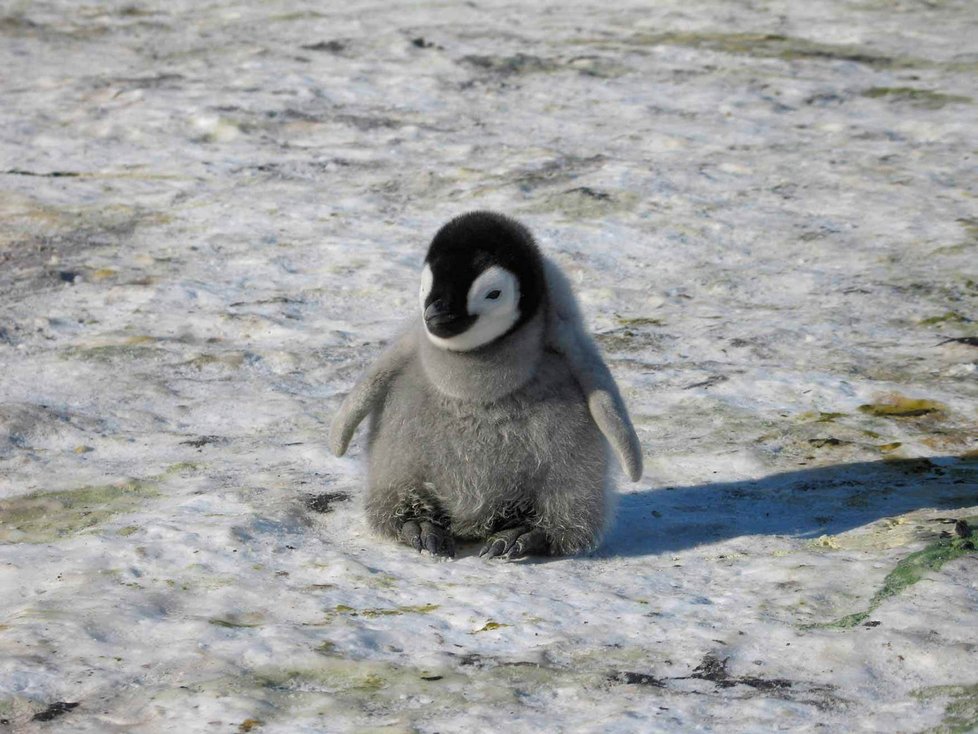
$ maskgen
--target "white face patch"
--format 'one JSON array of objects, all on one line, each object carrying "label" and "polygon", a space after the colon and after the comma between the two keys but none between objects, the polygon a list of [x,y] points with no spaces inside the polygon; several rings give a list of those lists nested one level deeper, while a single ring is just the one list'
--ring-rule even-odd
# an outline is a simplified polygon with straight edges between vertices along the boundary
[{"label": "white face patch", "polygon": [[433,283],[433,275],[430,266],[426,263],[421,275],[420,292],[420,302],[422,313],[425,308],[425,302],[431,290]]},{"label": "white face patch", "polygon": [[[467,310],[469,315],[477,317],[475,323],[464,332],[449,338],[440,338],[426,331],[429,339],[437,346],[454,351],[470,351],[489,343],[506,333],[520,318],[519,308],[520,292],[518,279],[512,272],[499,266],[492,266],[479,275],[469,288],[467,299]],[[422,276],[422,307],[431,287],[431,270],[426,266]],[[428,276],[427,292],[425,288],[425,272]]]}]

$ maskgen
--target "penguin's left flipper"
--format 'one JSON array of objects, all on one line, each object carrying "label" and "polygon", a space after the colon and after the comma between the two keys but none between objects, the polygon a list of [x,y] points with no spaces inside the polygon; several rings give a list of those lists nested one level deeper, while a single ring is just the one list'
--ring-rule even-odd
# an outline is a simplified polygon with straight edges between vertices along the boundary
[{"label": "penguin's left flipper", "polygon": [[593,419],[599,428],[609,441],[617,454],[622,468],[631,481],[638,482],[643,474],[643,457],[640,443],[617,388],[611,389],[594,388],[587,392],[589,409]]},{"label": "penguin's left flipper", "polygon": [[643,460],[641,446],[617,386],[595,343],[584,330],[583,321],[567,279],[555,264],[545,258],[545,271],[550,298],[550,311],[548,319],[548,340],[551,347],[565,356],[571,371],[585,395],[592,418],[612,446],[626,475],[633,481],[639,481],[643,471]]},{"label": "penguin's left flipper", "polygon": [[346,397],[331,424],[330,433],[330,446],[335,456],[342,456],[346,451],[353,434],[360,423],[385,397],[394,378],[399,373],[415,350],[416,338],[416,330],[409,327],[394,343],[387,348],[361,378]]},{"label": "penguin's left flipper", "polygon": [[497,532],[490,536],[479,553],[480,557],[489,559],[498,557],[513,560],[525,557],[529,555],[547,555],[549,548],[549,543],[545,531],[539,528],[532,528],[528,526],[519,526]]}]

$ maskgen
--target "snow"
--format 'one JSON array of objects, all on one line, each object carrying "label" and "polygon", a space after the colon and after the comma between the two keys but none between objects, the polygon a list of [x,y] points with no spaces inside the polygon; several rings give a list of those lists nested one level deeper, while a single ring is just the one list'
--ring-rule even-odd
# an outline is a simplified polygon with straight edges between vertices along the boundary
[{"label": "snow", "polygon": [[[836,622],[866,609],[890,572],[978,509],[978,349],[946,338],[978,337],[977,16],[971,2],[694,2],[414,4],[269,2],[73,3],[56,0],[0,5],[0,303],[0,731],[330,731],[966,731],[978,725],[978,555],[966,552],[891,596],[851,628]],[[646,451],[643,481],[621,485],[618,518],[601,549],[586,557],[486,564],[471,546],[446,563],[372,537],[363,519],[362,435],[348,459],[327,452],[325,430],[342,396],[413,307],[426,242],[451,215],[491,207],[522,219],[567,272],[628,401]],[[906,407],[908,399],[933,401],[922,414],[897,416],[862,406]],[[61,701],[78,707],[33,719]]]}]

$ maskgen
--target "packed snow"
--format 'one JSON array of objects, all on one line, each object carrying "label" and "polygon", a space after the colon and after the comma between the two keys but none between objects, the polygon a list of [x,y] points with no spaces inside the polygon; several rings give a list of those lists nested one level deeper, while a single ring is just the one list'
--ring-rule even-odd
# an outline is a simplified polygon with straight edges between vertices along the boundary
[{"label": "packed snow", "polygon": [[[0,730],[96,732],[811,731],[968,732],[978,727],[978,491],[978,13],[972,0],[552,3],[423,3],[185,0],[163,3],[4,0],[0,15]],[[470,545],[446,562],[372,536],[364,521],[363,433],[344,459],[327,452],[327,426],[344,394],[413,310],[426,244],[449,217],[483,207],[520,218],[572,279],[587,319],[626,398],[644,446],[645,477],[620,486],[617,517],[600,549],[584,557],[485,562]]]}]

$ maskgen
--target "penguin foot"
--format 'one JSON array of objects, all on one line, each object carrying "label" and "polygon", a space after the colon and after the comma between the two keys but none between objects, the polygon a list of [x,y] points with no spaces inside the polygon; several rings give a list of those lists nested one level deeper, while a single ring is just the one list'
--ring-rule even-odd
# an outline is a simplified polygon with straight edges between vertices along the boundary
[{"label": "penguin foot", "polygon": [[404,523],[400,531],[400,539],[405,543],[413,547],[419,552],[426,550],[432,555],[454,558],[455,554],[455,543],[450,531],[429,521],[415,521],[411,520]]},{"label": "penguin foot", "polygon": [[542,529],[525,526],[519,526],[497,532],[490,536],[480,551],[479,556],[489,559],[498,557],[508,559],[517,559],[532,555],[547,555],[549,545],[546,534]]}]

